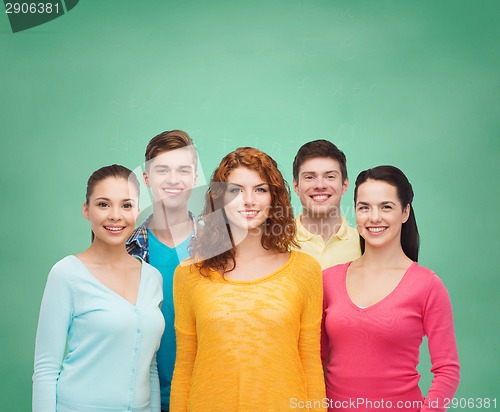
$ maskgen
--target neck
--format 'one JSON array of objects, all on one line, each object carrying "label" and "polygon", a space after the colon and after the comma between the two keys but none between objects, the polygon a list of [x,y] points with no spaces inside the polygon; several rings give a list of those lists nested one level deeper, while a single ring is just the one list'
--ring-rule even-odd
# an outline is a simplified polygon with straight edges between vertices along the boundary
[{"label": "neck", "polygon": [[306,229],[308,231],[314,235],[321,235],[326,242],[334,235],[338,232],[341,226],[342,222],[342,218],[340,212],[340,208],[336,208],[334,212],[327,214],[319,215],[311,213],[304,209],[301,219],[301,223]]},{"label": "neck", "polygon": [[116,245],[110,245],[103,242],[96,238],[88,249],[84,253],[94,261],[95,263],[112,265],[130,257],[126,249],[124,244]]},{"label": "neck", "polygon": [[172,247],[183,242],[192,232],[192,219],[187,210],[187,206],[181,208],[171,209],[165,208],[161,201],[154,204],[153,216],[149,224],[149,228],[159,240],[168,246]]},{"label": "neck", "polygon": [[249,258],[253,258],[268,251],[262,247],[261,241],[262,235],[259,227],[259,230],[251,231],[245,234],[239,233],[235,230],[232,230],[233,240],[235,243],[234,249],[236,258],[244,260],[248,257]]},{"label": "neck", "polygon": [[365,243],[365,251],[360,259],[362,265],[364,265],[375,268],[379,268],[398,267],[408,265],[411,261],[404,253],[399,242],[396,245],[379,248],[375,248]]}]

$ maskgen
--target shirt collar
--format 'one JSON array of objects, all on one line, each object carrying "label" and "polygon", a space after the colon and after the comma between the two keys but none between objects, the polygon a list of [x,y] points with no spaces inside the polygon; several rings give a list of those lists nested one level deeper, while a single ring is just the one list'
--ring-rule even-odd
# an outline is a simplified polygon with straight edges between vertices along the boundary
[{"label": "shirt collar", "polygon": [[[312,239],[316,236],[321,236],[319,235],[315,235],[309,232],[304,226],[301,221],[302,215],[298,215],[295,220],[297,229],[297,235],[296,233],[297,240],[303,242],[308,241]],[[347,222],[344,216],[341,216],[341,225],[338,231],[334,236],[337,236],[339,239],[344,240],[348,238],[348,227]]]}]

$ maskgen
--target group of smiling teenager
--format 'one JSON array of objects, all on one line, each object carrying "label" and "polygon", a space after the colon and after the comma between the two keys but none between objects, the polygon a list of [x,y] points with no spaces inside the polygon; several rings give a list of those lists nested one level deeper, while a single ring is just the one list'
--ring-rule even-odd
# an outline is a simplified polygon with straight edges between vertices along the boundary
[{"label": "group of smiling teenager", "polygon": [[[360,173],[355,183],[354,198],[357,230],[349,226],[340,212],[341,196],[349,189],[345,155],[328,140],[314,140],[300,147],[293,164],[293,188],[302,203],[302,214],[294,219],[288,186],[272,157],[255,148],[241,147],[226,155],[213,173],[202,213],[197,219],[186,206],[197,179],[197,155],[191,138],[179,129],[155,135],[146,148],[144,180],[153,197],[153,214],[135,229],[139,208],[139,183],[134,173],[121,165],[101,167],[89,177],[83,214],[92,226],[92,244],[84,252],[61,259],[50,271],[41,305],[36,341],[33,393],[33,412],[189,411],[380,411],[391,408],[407,411],[445,411],[445,400],[453,398],[459,382],[459,365],[450,299],[442,281],[430,270],[418,264],[419,237],[412,203],[413,189],[402,171],[392,166],[378,166]],[[419,350],[423,337],[427,337],[434,378],[426,398],[418,387]]]}]

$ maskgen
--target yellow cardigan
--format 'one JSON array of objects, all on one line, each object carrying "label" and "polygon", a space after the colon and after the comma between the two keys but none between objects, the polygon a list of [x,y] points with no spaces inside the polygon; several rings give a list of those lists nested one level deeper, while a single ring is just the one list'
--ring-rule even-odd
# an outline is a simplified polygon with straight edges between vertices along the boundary
[{"label": "yellow cardigan", "polygon": [[225,279],[213,270],[209,278],[202,276],[194,265],[178,267],[174,275],[174,298],[177,353],[172,385],[170,412],[185,411],[267,411],[283,411],[292,409],[297,411],[322,410],[325,389],[320,357],[320,329],[322,314],[322,275],[320,267],[315,259],[301,252],[292,251],[288,262],[275,272],[256,280],[244,281]]}]

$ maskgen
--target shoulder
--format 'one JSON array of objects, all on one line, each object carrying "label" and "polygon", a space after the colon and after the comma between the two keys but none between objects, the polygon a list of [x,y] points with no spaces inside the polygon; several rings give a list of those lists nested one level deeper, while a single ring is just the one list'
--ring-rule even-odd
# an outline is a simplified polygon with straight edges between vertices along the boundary
[{"label": "shoulder", "polygon": [[332,279],[341,277],[345,275],[348,269],[348,268],[352,262],[346,262],[346,263],[333,266],[323,270],[323,279]]},{"label": "shoulder", "polygon": [[409,269],[411,270],[412,278],[413,282],[423,285],[427,288],[437,284],[443,284],[442,280],[439,277],[434,271],[424,266],[422,266],[417,262],[413,262]]},{"label": "shoulder", "polygon": [[62,279],[69,279],[73,273],[82,269],[82,264],[77,257],[73,255],[69,255],[60,260],[54,264],[49,273],[49,277],[53,278]]},{"label": "shoulder", "polygon": [[142,273],[147,277],[157,281],[162,282],[162,276],[160,272],[153,266],[142,259],[140,259],[142,264]]},{"label": "shoulder", "polygon": [[194,262],[190,259],[185,259],[179,264],[175,270],[174,275],[174,283],[178,284],[184,284],[186,283],[191,284],[196,282],[196,280],[203,278],[202,273],[201,275],[200,270]]},{"label": "shoulder", "polygon": [[421,296],[428,303],[429,298],[436,299],[436,298],[440,299],[446,297],[448,300],[448,292],[444,283],[438,275],[432,270],[426,267],[420,265],[415,261],[410,268],[412,276],[410,278],[409,285],[413,291]]},{"label": "shoulder", "polygon": [[315,258],[308,254],[297,250],[291,250],[291,259],[290,261],[294,267],[298,266],[314,271],[322,271],[319,262]]}]

